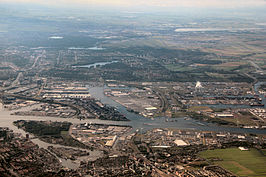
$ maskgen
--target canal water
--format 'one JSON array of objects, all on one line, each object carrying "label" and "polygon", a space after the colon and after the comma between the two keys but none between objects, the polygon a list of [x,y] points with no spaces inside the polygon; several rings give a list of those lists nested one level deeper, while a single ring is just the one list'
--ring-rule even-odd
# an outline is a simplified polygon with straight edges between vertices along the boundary
[{"label": "canal water", "polygon": [[108,64],[117,63],[119,62],[117,61],[113,61],[109,62],[99,62],[91,64],[78,66],[74,66],[72,67],[79,68],[89,68],[93,67],[96,68],[98,66],[103,66]]},{"label": "canal water", "polygon": [[140,130],[144,131],[149,130],[155,128],[170,128],[187,129],[207,131],[227,132],[238,133],[251,133],[266,134],[266,130],[254,129],[248,129],[233,127],[228,127],[216,125],[217,124],[208,123],[196,120],[189,118],[183,118],[169,119],[165,117],[160,117],[153,120],[134,113],[129,112],[125,107],[118,103],[114,101],[110,98],[104,95],[104,89],[109,87],[105,86],[103,87],[93,87],[89,88],[89,91],[92,96],[93,97],[99,100],[103,103],[114,107],[121,113],[125,115],[131,121],[127,122],[117,122],[117,124],[130,125],[132,126],[134,130]]},{"label": "canal water", "polygon": [[[13,111],[9,111],[3,108],[3,106],[1,102],[0,105],[0,127],[7,127],[12,130],[13,130],[14,133],[19,133],[23,135],[25,138],[26,134],[27,133],[23,130],[16,127],[13,123],[14,121],[19,120],[26,120],[47,121],[56,121],[61,122],[66,121],[70,122],[74,124],[83,123],[88,122],[86,121],[81,121],[77,119],[67,119],[51,117],[44,117],[26,116],[22,116],[10,115],[14,112],[19,111],[17,110]],[[77,148],[66,146],[56,144],[52,144],[44,142],[36,138],[31,140],[40,147],[48,150],[48,146],[60,147],[77,149],[84,150],[90,153],[90,155],[88,156],[79,157],[76,161],[69,160],[66,160],[62,158],[56,157],[62,162],[62,166],[63,166],[70,169],[74,169],[78,168],[81,161],[86,160],[94,160],[98,158],[103,156],[103,152],[101,151],[95,150],[91,151],[86,149]],[[25,111],[30,110],[36,107],[38,105],[34,105],[32,106],[26,107],[19,110],[20,111]],[[97,121],[96,120],[92,122],[99,123],[103,123],[105,122]],[[30,138],[34,137],[34,136],[30,134]]]},{"label": "canal water", "polygon": [[264,108],[266,108],[266,97],[263,95],[259,93],[259,89],[261,85],[266,85],[266,82],[258,82],[254,85],[254,89],[256,93],[262,100],[262,104],[264,104]]},{"label": "canal water", "polygon": [[[74,124],[87,123],[112,124],[119,125],[129,125],[133,127],[133,131],[138,130],[143,132],[154,128],[171,128],[186,129],[208,131],[226,132],[237,133],[243,133],[266,134],[266,130],[252,129],[247,129],[231,127],[225,127],[210,123],[202,122],[189,118],[185,118],[169,119],[165,117],[160,117],[153,120],[134,113],[128,112],[126,108],[120,104],[114,101],[108,97],[104,95],[104,89],[108,87],[106,86],[102,87],[89,87],[89,91],[92,96],[93,97],[99,100],[103,103],[115,107],[120,112],[126,116],[126,117],[131,120],[126,122],[122,121],[109,121],[96,119],[82,120],[71,118],[42,117],[30,116],[20,116],[12,115],[10,114],[16,111],[9,111],[3,108],[3,106],[0,102],[0,127],[7,127],[12,130],[16,133],[21,133],[24,137],[27,133],[21,129],[19,129],[12,123],[17,120],[22,120],[51,121],[56,121],[61,122],[66,121],[70,122]],[[95,150],[90,152],[89,156],[79,158],[76,162],[71,160],[66,160],[58,158],[62,163],[63,166],[71,169],[75,169],[79,166],[79,162],[85,159],[93,160],[98,158],[103,155],[102,151]],[[38,139],[33,139],[32,141],[41,147],[47,149],[48,146],[63,147],[67,147],[60,145],[56,145],[44,142]],[[23,108],[23,111],[30,110],[37,105],[33,105],[32,107]],[[255,85],[255,91],[259,86],[260,85]],[[263,101],[265,102],[264,96]]]}]

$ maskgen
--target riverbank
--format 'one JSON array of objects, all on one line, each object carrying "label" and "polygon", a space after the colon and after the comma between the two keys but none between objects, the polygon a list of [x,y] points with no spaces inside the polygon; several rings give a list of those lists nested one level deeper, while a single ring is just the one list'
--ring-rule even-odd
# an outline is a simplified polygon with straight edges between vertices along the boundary
[{"label": "riverbank", "polygon": [[266,130],[237,128],[235,127],[218,126],[217,124],[209,123],[202,121],[191,119],[184,118],[180,118],[176,119],[177,121],[172,122],[166,121],[170,118],[163,117],[159,117],[153,120],[149,119],[137,114],[129,112],[124,106],[114,101],[110,98],[104,95],[104,89],[107,87],[105,86],[101,87],[88,87],[89,89],[90,94],[95,98],[99,100],[103,103],[114,107],[121,113],[125,115],[127,118],[131,120],[132,121],[125,123],[132,126],[134,131],[135,130],[142,130],[143,132],[154,128],[168,128],[189,129],[196,130],[209,131],[222,132],[243,133],[266,134]]},{"label": "riverbank", "polygon": [[[55,121],[62,122],[67,121],[73,124],[90,123],[106,124],[115,125],[128,125],[132,126],[132,132],[139,130],[142,132],[153,129],[158,128],[173,128],[180,129],[205,131],[224,132],[240,133],[253,134],[266,134],[266,130],[248,129],[229,127],[224,127],[218,126],[214,124],[186,118],[173,119],[177,121],[167,121],[168,118],[163,117],[159,117],[153,120],[143,117],[134,113],[129,112],[125,107],[118,103],[105,96],[103,92],[104,87],[90,87],[89,89],[91,96],[99,100],[103,103],[111,106],[116,108],[120,113],[124,114],[127,118],[131,120],[126,122],[118,121],[111,121],[95,119],[89,119],[83,120],[71,118],[66,119],[53,117],[42,117],[26,116],[28,117],[11,115],[12,111],[4,110],[2,104],[0,104],[0,119],[2,127],[8,127],[16,133],[20,133],[24,136],[26,136],[26,132],[24,130],[20,129],[13,125],[13,122],[19,120],[26,120],[49,121]],[[47,150],[48,146],[65,147],[63,146],[46,143],[38,139],[31,140],[40,147],[46,148]],[[77,168],[78,164],[69,160],[60,159],[65,167],[70,168]],[[90,159],[96,159],[102,156],[102,152],[96,151],[90,152]],[[32,109],[30,107],[23,109]],[[81,157],[80,161],[84,160]],[[29,136],[32,137],[32,135]]]}]

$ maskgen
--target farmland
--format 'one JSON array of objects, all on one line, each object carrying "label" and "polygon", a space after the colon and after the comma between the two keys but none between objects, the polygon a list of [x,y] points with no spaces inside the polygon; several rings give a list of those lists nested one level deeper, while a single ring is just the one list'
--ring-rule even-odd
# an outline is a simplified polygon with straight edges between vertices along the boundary
[{"label": "farmland", "polygon": [[208,150],[200,153],[200,156],[207,159],[208,160],[210,160],[214,158],[219,159],[218,161],[213,161],[214,164],[221,166],[226,169],[239,176],[262,177],[266,175],[265,162],[266,164],[266,157],[256,149],[251,149],[248,151],[242,151],[237,148],[227,148],[229,149],[224,149]]}]

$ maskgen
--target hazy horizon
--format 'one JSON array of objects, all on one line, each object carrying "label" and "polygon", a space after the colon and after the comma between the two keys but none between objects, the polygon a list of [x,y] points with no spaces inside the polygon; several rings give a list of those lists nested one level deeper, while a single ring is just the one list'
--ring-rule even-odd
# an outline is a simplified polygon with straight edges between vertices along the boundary
[{"label": "hazy horizon", "polygon": [[266,1],[264,0],[244,0],[246,1],[238,0],[222,0],[224,1],[218,0],[185,0],[187,1],[179,0],[163,0],[165,1],[157,0],[148,0],[144,1],[138,0],[111,0],[113,1],[105,0],[70,0],[56,0],[58,1],[47,0],[1,0],[0,3],[6,2],[11,3],[25,3],[23,4],[29,3],[46,5],[50,6],[73,5],[100,5],[109,6],[132,7],[140,6],[153,7],[161,7],[159,8],[168,7],[172,7],[170,8],[177,7],[204,8],[208,7],[215,8],[228,8],[251,7],[257,7],[266,6]]},{"label": "hazy horizon", "polygon": [[171,0],[167,0],[162,2],[155,0],[150,0],[143,3],[139,0],[135,1],[123,1],[117,0],[109,2],[105,0],[95,1],[96,0],[88,1],[83,1],[61,0],[54,2],[50,0],[45,1],[41,0],[36,1],[30,0],[0,0],[0,8],[3,14],[6,12],[16,15],[18,13],[25,12],[30,13],[35,10],[36,11],[33,15],[40,13],[52,15],[56,15],[57,16],[60,11],[64,15],[74,13],[83,16],[91,15],[97,13],[101,14],[110,13],[113,15],[118,15],[122,13],[151,13],[161,15],[159,16],[166,15],[183,16],[195,18],[207,17],[216,18],[247,18],[258,19],[263,22],[266,15],[266,1],[262,0],[250,1],[252,0],[245,1],[233,0],[231,1],[227,0],[223,1],[201,0],[199,1],[191,0],[184,2],[179,0],[175,1]]},{"label": "hazy horizon", "polygon": [[49,0],[0,0],[0,7],[6,5],[29,6],[39,6],[53,8],[62,8],[79,9],[83,9],[96,8],[100,10],[104,8],[105,9],[114,9],[122,11],[126,10],[135,11],[143,11],[147,12],[152,11],[162,11],[175,12],[179,10],[184,10],[193,12],[194,10],[200,11],[204,11],[208,10],[211,11],[215,10],[224,11],[232,11],[236,12],[241,11],[257,11],[254,9],[259,9],[263,11],[266,7],[266,0],[244,0],[246,1],[238,0],[186,0],[187,1],[179,0],[166,0],[162,1],[158,0],[149,0],[145,1],[137,0],[115,0],[111,1],[105,0],[89,0],[91,1],[83,0],[79,0],[75,1],[71,0],[59,0],[55,1]]}]

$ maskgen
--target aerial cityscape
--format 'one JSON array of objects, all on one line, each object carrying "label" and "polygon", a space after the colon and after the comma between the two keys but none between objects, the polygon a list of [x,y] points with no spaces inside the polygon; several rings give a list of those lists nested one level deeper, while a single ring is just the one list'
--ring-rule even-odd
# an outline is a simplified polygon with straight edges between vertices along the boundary
[{"label": "aerial cityscape", "polygon": [[223,0],[189,0],[185,2],[178,0],[149,0],[145,2],[128,0],[100,1],[48,0],[0,0],[0,177],[59,177],[108,176],[201,177],[266,177],[266,2],[262,0]]}]

